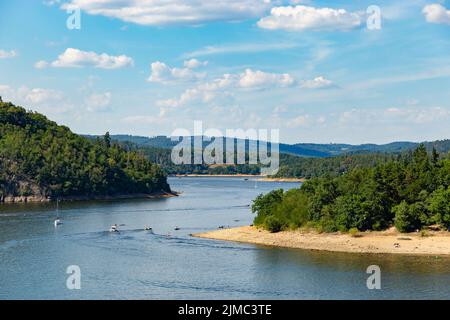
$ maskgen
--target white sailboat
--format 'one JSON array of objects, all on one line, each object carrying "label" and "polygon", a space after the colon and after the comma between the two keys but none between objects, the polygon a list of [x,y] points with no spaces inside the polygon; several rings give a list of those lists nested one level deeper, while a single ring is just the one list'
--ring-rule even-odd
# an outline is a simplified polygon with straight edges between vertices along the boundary
[{"label": "white sailboat", "polygon": [[62,224],[62,220],[59,216],[59,199],[57,199],[56,217],[56,218],[54,222],[54,226],[57,227]]}]

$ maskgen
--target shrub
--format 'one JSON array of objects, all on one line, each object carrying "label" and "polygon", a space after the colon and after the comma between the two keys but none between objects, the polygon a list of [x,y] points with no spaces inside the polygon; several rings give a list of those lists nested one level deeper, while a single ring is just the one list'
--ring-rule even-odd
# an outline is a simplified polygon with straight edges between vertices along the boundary
[{"label": "shrub", "polygon": [[401,232],[411,232],[421,228],[422,226],[421,218],[424,214],[423,210],[424,210],[422,203],[415,203],[411,205],[407,205],[406,201],[402,201],[399,205],[393,208],[393,211],[395,215],[395,225],[397,229]]},{"label": "shrub", "polygon": [[267,218],[266,216],[264,223],[264,227],[269,231],[273,233],[275,233],[280,232],[283,228],[283,224],[279,218],[274,216],[268,216]]},{"label": "shrub", "polygon": [[433,193],[429,201],[428,208],[432,216],[432,220],[448,229],[450,228],[450,188],[445,189],[443,186]]},{"label": "shrub", "polygon": [[353,237],[358,237],[359,233],[359,230],[356,228],[352,228],[347,232]]}]

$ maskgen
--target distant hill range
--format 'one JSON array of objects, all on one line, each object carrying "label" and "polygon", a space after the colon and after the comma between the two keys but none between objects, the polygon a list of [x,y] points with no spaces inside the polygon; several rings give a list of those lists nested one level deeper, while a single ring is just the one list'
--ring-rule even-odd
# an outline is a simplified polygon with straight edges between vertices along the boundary
[{"label": "distant hill range", "polygon": [[[383,153],[399,153],[417,148],[420,143],[410,142],[391,142],[393,143],[379,145],[375,144],[363,144],[359,145],[341,144],[333,144],[335,143],[325,144],[302,143],[294,144],[280,144],[280,153],[304,157],[312,157],[321,158],[337,156],[345,154]],[[140,147],[147,147],[169,149],[176,145],[177,142],[172,141],[170,137],[162,136],[152,137],[148,137],[128,135],[111,135],[111,139],[121,142],[130,142]],[[430,142],[422,142],[430,152],[434,148],[440,153],[446,153],[450,151],[450,139]],[[94,139],[97,136],[86,136]]]}]

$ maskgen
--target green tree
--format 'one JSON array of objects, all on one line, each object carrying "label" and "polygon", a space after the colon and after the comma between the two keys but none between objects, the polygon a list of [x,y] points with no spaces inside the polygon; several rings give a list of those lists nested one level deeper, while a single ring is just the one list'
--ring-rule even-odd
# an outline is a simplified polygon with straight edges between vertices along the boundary
[{"label": "green tree", "polygon": [[428,208],[432,216],[433,222],[440,224],[447,229],[450,229],[450,188],[445,189],[444,187],[440,187],[432,194],[429,200]]}]

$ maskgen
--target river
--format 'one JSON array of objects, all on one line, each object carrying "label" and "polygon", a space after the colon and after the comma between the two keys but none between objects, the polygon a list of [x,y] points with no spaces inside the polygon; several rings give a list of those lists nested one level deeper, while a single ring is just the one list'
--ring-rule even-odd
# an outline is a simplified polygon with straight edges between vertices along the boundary
[{"label": "river", "polygon": [[[61,203],[59,213],[64,223],[55,229],[53,222],[56,216],[55,204],[0,205],[0,299],[432,299],[450,299],[450,259],[435,257],[417,257],[390,255],[369,255],[315,252],[299,250],[274,248],[193,238],[190,234],[216,229],[220,226],[231,227],[251,224],[253,217],[249,205],[257,195],[278,188],[287,189],[297,187],[297,183],[261,182],[241,178],[182,177],[169,179],[172,189],[183,193],[179,197],[153,200],[131,200]],[[381,269],[381,290],[368,290],[366,268],[371,265],[378,265]],[[68,267],[74,265],[80,268],[81,290],[69,290],[66,285]],[[120,233],[108,233],[111,224],[119,224]],[[153,232],[144,231],[144,225],[151,225]]]}]

